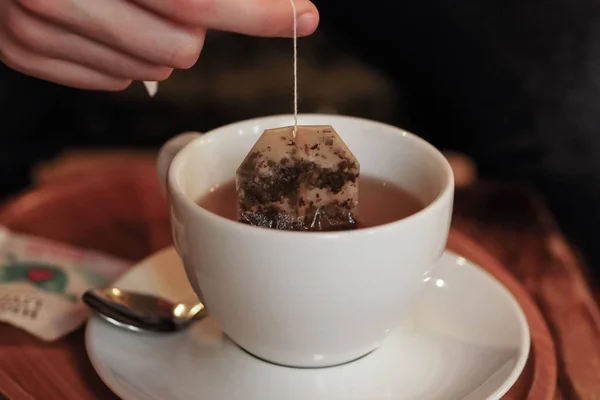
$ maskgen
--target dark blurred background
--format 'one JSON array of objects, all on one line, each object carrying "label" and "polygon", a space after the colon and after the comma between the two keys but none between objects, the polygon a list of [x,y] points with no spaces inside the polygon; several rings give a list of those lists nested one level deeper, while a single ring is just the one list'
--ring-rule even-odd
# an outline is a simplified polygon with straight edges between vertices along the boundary
[{"label": "dark blurred background", "polygon": [[[58,86],[21,75],[0,64],[3,106],[0,111],[5,123],[0,125],[1,139],[0,144],[0,194],[7,195],[23,189],[29,182],[31,164],[49,159],[70,148],[154,150],[170,137],[187,130],[207,131],[221,125],[252,117],[291,112],[293,100],[292,42],[288,39],[263,39],[218,32],[209,32],[201,59],[193,69],[175,72],[167,81],[160,83],[159,93],[151,99],[139,81],[122,93],[87,92]],[[300,112],[343,113],[394,123],[400,122],[402,110],[397,92],[384,73],[370,66],[326,35],[320,32],[311,37],[300,40],[299,73]]]}]

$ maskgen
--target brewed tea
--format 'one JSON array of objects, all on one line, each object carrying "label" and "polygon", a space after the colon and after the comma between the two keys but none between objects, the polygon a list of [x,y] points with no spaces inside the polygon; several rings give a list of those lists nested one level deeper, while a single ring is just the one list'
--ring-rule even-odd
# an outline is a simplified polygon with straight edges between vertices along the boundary
[{"label": "brewed tea", "polygon": [[[369,176],[363,176],[360,183],[359,202],[359,213],[358,228],[376,226],[396,221],[414,214],[424,208],[423,202],[411,193],[400,187]],[[223,185],[215,186],[204,196],[197,201],[200,206],[218,215],[233,220],[237,220],[237,197],[235,183],[233,180]]]}]

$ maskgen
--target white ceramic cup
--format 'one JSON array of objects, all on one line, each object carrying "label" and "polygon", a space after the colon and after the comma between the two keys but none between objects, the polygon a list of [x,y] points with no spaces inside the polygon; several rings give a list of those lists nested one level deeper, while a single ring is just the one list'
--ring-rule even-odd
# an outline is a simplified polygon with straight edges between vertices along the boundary
[{"label": "white ceramic cup", "polygon": [[350,231],[313,233],[282,231],[254,227],[223,218],[200,207],[195,202],[215,186],[233,180],[237,168],[264,130],[294,124],[291,114],[247,120],[222,127],[202,135],[191,133],[181,135],[166,143],[159,154],[158,169],[170,204],[174,242],[192,286],[227,336],[251,354],[273,363],[297,367],[319,367],[336,365],[356,359],[374,350],[390,331],[400,326],[409,315],[446,244],[453,202],[454,184],[451,167],[441,153],[425,141],[396,127],[358,118],[330,115],[300,115],[298,123],[304,125],[332,125],[360,162],[362,176],[373,176],[404,188],[422,200],[427,207],[410,217],[380,226]]}]

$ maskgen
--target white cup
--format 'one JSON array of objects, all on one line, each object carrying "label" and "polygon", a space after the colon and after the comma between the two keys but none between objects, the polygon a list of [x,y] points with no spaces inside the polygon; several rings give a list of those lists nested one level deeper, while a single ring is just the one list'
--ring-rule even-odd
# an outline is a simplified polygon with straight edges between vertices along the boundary
[{"label": "white cup", "polygon": [[426,207],[412,216],[387,224],[358,230],[337,232],[290,232],[254,227],[223,218],[200,207],[195,202],[215,186],[233,180],[237,168],[264,130],[294,124],[291,114],[247,120],[222,127],[202,135],[191,133],[181,135],[166,143],[159,154],[158,169],[170,203],[174,242],[192,286],[225,334],[248,352],[262,359],[282,365],[298,367],[319,367],[336,365],[354,360],[376,349],[388,333],[402,324],[409,315],[446,244],[453,205],[454,182],[451,167],[441,153],[425,141],[396,127],[358,118],[330,115],[299,115],[299,125],[332,125],[360,162],[362,176],[372,176],[402,187],[423,201]]}]

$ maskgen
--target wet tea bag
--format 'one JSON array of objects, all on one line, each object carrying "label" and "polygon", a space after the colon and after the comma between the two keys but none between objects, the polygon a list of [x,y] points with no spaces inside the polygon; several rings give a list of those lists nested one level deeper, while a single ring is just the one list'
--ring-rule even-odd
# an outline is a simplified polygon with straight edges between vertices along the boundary
[{"label": "wet tea bag", "polygon": [[236,187],[238,199],[238,211],[239,221],[247,224],[274,229],[320,231],[353,229],[357,227],[358,209],[358,192],[360,167],[359,163],[332,126],[292,126],[266,130],[261,136],[239,167],[236,174]]}]

